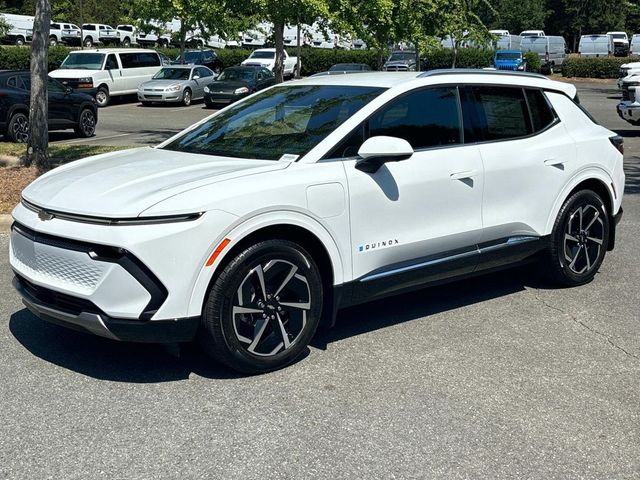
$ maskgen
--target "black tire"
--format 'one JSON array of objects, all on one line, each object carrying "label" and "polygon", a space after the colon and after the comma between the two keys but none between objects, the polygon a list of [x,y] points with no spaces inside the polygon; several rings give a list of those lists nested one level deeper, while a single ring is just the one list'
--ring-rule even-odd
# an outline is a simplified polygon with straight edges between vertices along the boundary
[{"label": "black tire", "polygon": [[209,102],[205,100],[205,108],[212,109],[210,108],[214,108],[214,104],[211,102]]},{"label": "black tire", "polygon": [[560,210],[552,231],[550,245],[547,252],[548,271],[553,281],[566,286],[576,286],[588,283],[593,279],[604,259],[607,249],[610,231],[609,214],[601,197],[589,189],[577,192],[567,199]]},{"label": "black tire", "polygon": [[84,46],[88,48],[91,48],[93,45],[93,41],[92,37],[88,36],[90,37],[86,37],[84,41]]},{"label": "black tire", "polygon": [[126,48],[131,46],[131,41],[127,36],[122,42],[122,46]]},{"label": "black tire", "polygon": [[10,141],[16,143],[27,143],[29,136],[29,120],[27,114],[21,112],[17,112],[12,115],[9,121],[7,129],[7,136]]},{"label": "black tire", "polygon": [[96,102],[98,106],[98,107],[102,108],[108,106],[110,102],[110,96],[108,88],[104,86],[100,86],[97,90],[96,95]]},{"label": "black tire", "polygon": [[[207,354],[216,360],[240,372],[251,374],[262,373],[275,370],[291,364],[305,352],[318,326],[322,309],[322,283],[317,266],[309,254],[300,246],[290,241],[274,239],[263,241],[248,247],[233,258],[214,281],[204,307],[198,339]],[[239,305],[252,312],[233,312]],[[262,272],[262,283],[258,272]],[[265,285],[263,293],[261,284]]]},{"label": "black tire", "polygon": [[49,46],[56,46],[58,43],[58,41],[56,37],[54,36],[50,36],[49,41]]},{"label": "black tire", "polygon": [[15,41],[15,45],[20,46],[24,45],[26,43],[26,39],[24,37],[18,36]]},{"label": "black tire", "polygon": [[187,89],[184,90],[182,100],[182,104],[186,106],[190,106],[192,102],[192,94],[191,90],[187,88]]},{"label": "black tire", "polygon": [[141,102],[143,106],[148,107],[152,106],[152,102],[147,101],[143,101]]},{"label": "black tire", "polygon": [[90,108],[84,108],[80,113],[79,117],[78,124],[74,129],[77,136],[84,138],[92,137],[95,133],[96,123],[96,115],[94,111]]}]

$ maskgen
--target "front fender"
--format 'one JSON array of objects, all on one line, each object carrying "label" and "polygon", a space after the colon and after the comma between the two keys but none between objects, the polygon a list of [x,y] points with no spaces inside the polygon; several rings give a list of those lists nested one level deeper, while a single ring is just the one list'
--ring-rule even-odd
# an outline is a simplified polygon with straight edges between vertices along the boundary
[{"label": "front fender", "polygon": [[280,225],[294,226],[303,228],[316,237],[322,244],[330,257],[333,274],[334,285],[343,284],[345,276],[345,261],[336,241],[327,225],[321,219],[314,217],[304,210],[291,209],[258,212],[248,218],[244,217],[235,222],[218,237],[215,244],[211,246],[206,258],[208,259],[217,247],[225,238],[231,240],[212,265],[208,267],[203,264],[193,289],[189,303],[188,316],[197,316],[201,315],[204,302],[211,280],[218,269],[225,261],[234,247],[249,235],[265,228]]}]

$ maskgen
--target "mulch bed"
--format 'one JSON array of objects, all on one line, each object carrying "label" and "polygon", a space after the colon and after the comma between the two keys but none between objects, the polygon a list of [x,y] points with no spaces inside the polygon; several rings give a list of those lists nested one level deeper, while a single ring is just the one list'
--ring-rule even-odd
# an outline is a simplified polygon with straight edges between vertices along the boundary
[{"label": "mulch bed", "polygon": [[36,178],[37,172],[35,167],[25,168],[27,167],[6,167],[0,169],[0,214],[10,214],[13,209],[20,201],[20,196],[23,189]]}]

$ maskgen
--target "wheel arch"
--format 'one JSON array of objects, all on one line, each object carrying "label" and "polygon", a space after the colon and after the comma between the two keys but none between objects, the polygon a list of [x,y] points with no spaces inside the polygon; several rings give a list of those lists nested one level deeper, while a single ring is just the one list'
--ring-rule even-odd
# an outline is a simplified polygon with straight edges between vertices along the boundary
[{"label": "wheel arch", "polygon": [[621,192],[615,193],[612,186],[613,182],[612,178],[604,171],[599,169],[582,172],[570,181],[557,198],[545,229],[545,234],[550,233],[552,229],[558,214],[562,206],[567,199],[580,190],[591,190],[598,194],[604,202],[610,216],[614,215],[614,210]]},{"label": "wheel arch", "polygon": [[193,289],[189,305],[189,316],[196,316],[201,315],[209,292],[218,275],[235,256],[247,246],[263,240],[276,238],[291,241],[299,245],[306,250],[318,266],[322,278],[324,295],[322,324],[331,324],[335,315],[334,304],[334,286],[343,283],[344,279],[343,261],[337,244],[331,235],[325,228],[308,217],[300,215],[289,215],[285,221],[273,222],[272,215],[266,214],[238,225],[217,239],[216,244],[211,246],[210,250],[207,254],[207,259],[224,239],[231,239],[230,248],[223,250],[211,267],[203,267]]}]

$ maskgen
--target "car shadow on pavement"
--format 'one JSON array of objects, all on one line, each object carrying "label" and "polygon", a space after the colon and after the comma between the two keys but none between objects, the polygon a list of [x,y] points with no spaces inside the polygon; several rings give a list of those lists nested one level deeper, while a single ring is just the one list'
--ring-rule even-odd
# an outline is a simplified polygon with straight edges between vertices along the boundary
[{"label": "car shadow on pavement", "polygon": [[625,180],[625,194],[636,194],[640,193],[640,156],[633,156],[629,158],[625,158],[624,166]]},{"label": "car shadow on pavement", "polygon": [[328,344],[344,339],[402,323],[483,302],[490,299],[507,296],[523,290],[527,287],[538,288],[557,288],[544,279],[536,263],[497,272],[391,297],[346,309],[339,312],[335,326],[331,329],[320,330],[310,345],[323,350]]},{"label": "car shadow on pavement", "polygon": [[[11,315],[9,325],[10,331],[20,344],[37,357],[63,368],[102,380],[137,383],[153,383],[186,380],[192,373],[210,379],[236,379],[244,376],[213,362],[195,345],[166,345],[123,343],[67,329],[41,320],[25,308]],[[350,308],[340,312],[335,328],[320,330],[311,342],[311,346],[323,350],[331,343],[362,334],[495,298],[513,294],[528,287],[549,288],[534,266],[525,266],[487,275],[481,277],[425,289]],[[310,353],[308,348],[302,358]]]}]

